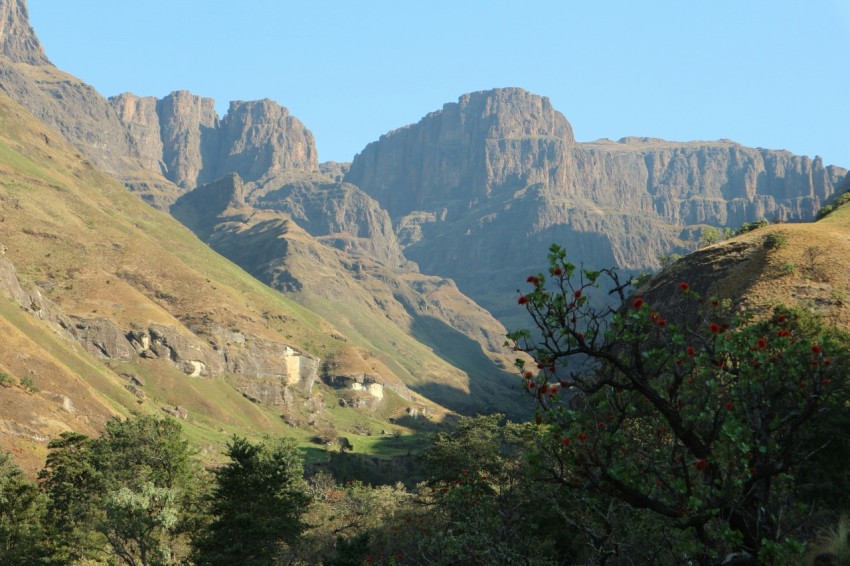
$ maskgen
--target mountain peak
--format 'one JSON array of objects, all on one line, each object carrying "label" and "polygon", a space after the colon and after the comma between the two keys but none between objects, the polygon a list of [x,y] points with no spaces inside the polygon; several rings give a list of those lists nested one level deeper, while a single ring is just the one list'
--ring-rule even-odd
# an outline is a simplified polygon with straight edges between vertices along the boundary
[{"label": "mountain peak", "polygon": [[457,103],[444,105],[443,112],[451,112],[455,107],[463,114],[474,116],[490,126],[486,137],[492,139],[534,136],[556,137],[574,143],[573,131],[569,123],[563,115],[554,109],[548,97],[538,95],[516,87],[494,89],[469,93],[460,96]]},{"label": "mountain peak", "polygon": [[0,0],[0,42],[2,49],[1,54],[15,63],[23,63],[31,65],[47,65],[51,64],[44,52],[39,39],[30,25],[26,0]]}]

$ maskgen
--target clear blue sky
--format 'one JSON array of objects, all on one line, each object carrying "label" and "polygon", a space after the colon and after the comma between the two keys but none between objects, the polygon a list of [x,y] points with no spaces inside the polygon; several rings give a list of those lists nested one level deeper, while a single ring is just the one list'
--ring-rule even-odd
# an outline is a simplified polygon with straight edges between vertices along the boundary
[{"label": "clear blue sky", "polygon": [[181,88],[215,99],[221,115],[230,100],[270,98],[289,108],[315,134],[320,160],[350,161],[365,145],[387,131],[414,122],[466,92],[514,85],[548,97],[573,125],[578,141],[638,135],[680,140],[729,138],[744,144],[822,156],[826,162],[850,168],[850,0],[575,1],[353,0],[29,0],[31,21],[53,63],[89,83],[107,97],[125,91],[160,97]]}]

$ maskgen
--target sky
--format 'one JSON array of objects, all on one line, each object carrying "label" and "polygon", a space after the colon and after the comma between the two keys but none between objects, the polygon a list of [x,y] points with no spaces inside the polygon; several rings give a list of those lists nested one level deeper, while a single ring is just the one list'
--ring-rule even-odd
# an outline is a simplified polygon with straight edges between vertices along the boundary
[{"label": "sky", "polygon": [[105,97],[127,92],[160,98],[178,89],[213,98],[222,117],[230,101],[269,98],[287,107],[315,136],[320,161],[349,161],[368,144],[390,130],[412,123],[468,92],[514,86],[548,97],[572,124],[578,142],[637,135],[678,141],[730,139],[749,146],[788,150],[850,168],[850,0],[622,0],[527,0],[521,1],[440,0],[82,0],[29,0],[30,20],[53,64],[94,86]]}]

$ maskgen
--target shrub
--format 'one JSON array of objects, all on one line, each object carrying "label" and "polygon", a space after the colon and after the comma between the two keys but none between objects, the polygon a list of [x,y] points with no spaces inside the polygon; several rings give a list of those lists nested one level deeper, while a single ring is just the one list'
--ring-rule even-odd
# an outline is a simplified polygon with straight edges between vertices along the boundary
[{"label": "shrub", "polygon": [[37,393],[40,390],[35,383],[31,376],[25,376],[20,379],[20,384],[24,389],[33,393]]},{"label": "shrub", "polygon": [[788,244],[788,239],[787,235],[780,233],[773,233],[766,236],[763,244],[766,249],[779,249],[784,247]]},{"label": "shrub", "polygon": [[15,378],[8,374],[0,371],[0,386],[7,387],[12,387],[15,383]]}]

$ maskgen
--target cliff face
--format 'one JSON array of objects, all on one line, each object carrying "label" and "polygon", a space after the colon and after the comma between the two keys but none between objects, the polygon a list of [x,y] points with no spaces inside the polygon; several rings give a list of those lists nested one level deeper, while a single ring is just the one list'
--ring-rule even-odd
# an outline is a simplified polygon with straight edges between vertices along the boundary
[{"label": "cliff face", "polygon": [[645,138],[626,138],[617,142],[575,143],[569,123],[545,99],[517,89],[500,89],[467,95],[422,119],[418,124],[390,132],[356,156],[344,180],[362,188],[390,212],[407,257],[417,262],[424,271],[454,278],[469,295],[507,321],[508,299],[528,270],[535,271],[545,265],[545,250],[553,241],[567,245],[574,262],[595,266],[616,265],[633,270],[657,266],[656,255],[691,250],[704,225],[737,227],[744,222],[763,219],[793,221],[810,220],[846,174],[846,170],[783,151],[747,148],[729,141],[677,143]]},{"label": "cliff face", "polygon": [[365,148],[353,161],[345,180],[368,190],[395,219],[414,210],[427,210],[434,204],[462,208],[468,203],[487,198],[496,189],[507,181],[508,169],[500,170],[492,155],[504,140],[527,140],[536,146],[570,146],[574,142],[571,126],[561,114],[553,109],[549,100],[518,89],[502,89],[463,95],[458,102],[444,105],[442,110],[428,115],[417,124],[390,132]]},{"label": "cliff face", "polygon": [[0,3],[0,53],[12,62],[17,63],[24,63],[30,65],[49,65],[50,62],[44,53],[39,40],[29,23],[26,0],[13,0]]},{"label": "cliff face", "polygon": [[150,204],[165,209],[186,190],[234,172],[249,182],[291,170],[318,171],[314,138],[307,128],[283,107],[269,100],[231,103],[229,113],[220,121],[212,99],[200,97],[185,91],[176,91],[161,99],[124,94],[106,100],[90,86],[52,66],[29,23],[26,0],[0,0],[0,89],[69,141],[97,167],[116,177]]},{"label": "cliff face", "polygon": [[291,170],[310,171],[319,170],[313,134],[296,118],[290,115],[287,109],[268,99],[250,102],[236,101],[231,103],[228,113],[219,121],[214,101],[185,91],[176,91],[160,100],[140,97],[127,93],[110,98],[110,102],[128,131],[132,154],[182,188],[190,189],[234,172],[246,181],[254,181]]}]

